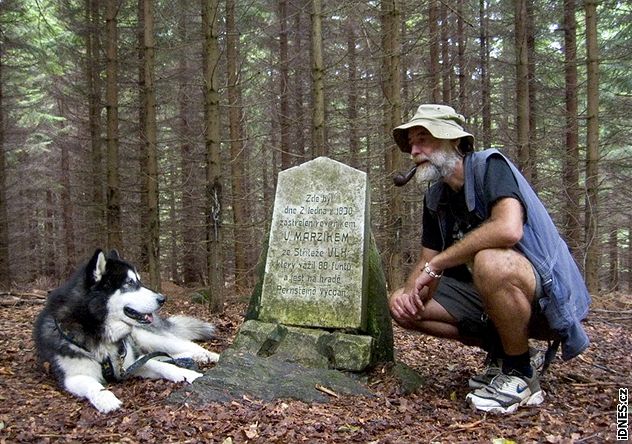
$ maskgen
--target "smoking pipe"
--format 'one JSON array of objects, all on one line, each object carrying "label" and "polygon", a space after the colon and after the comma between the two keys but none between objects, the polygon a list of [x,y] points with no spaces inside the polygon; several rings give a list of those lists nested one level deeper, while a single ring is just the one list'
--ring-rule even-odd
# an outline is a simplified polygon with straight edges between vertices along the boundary
[{"label": "smoking pipe", "polygon": [[400,187],[406,185],[414,176],[417,170],[417,165],[414,165],[408,172],[404,173],[400,173],[396,174],[393,178],[394,185]]}]

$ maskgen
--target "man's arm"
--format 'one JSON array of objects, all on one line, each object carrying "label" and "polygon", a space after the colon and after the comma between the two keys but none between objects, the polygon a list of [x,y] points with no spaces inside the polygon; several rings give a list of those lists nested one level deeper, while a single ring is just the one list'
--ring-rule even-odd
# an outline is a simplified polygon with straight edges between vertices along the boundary
[{"label": "man's arm", "polygon": [[486,249],[503,248],[511,248],[523,237],[523,207],[519,200],[512,198],[503,198],[496,202],[492,208],[491,217],[478,227],[467,234],[458,242],[441,252],[429,249],[423,248],[419,259],[409,276],[404,287],[393,292],[389,301],[391,311],[403,318],[415,319],[424,308],[424,303],[430,299],[438,281],[426,271],[426,263],[429,271],[437,275],[441,274],[443,270],[470,262],[478,252]]},{"label": "man's arm", "polygon": [[[505,248],[512,248],[523,237],[523,207],[519,200],[512,198],[503,198],[496,202],[492,208],[490,218],[478,227],[467,234],[458,242],[428,260],[428,265],[431,271],[440,274],[443,270],[470,262],[478,252],[486,249]],[[418,291],[431,283],[434,279],[426,273],[418,273],[415,286]],[[425,262],[421,263],[422,271]]]}]

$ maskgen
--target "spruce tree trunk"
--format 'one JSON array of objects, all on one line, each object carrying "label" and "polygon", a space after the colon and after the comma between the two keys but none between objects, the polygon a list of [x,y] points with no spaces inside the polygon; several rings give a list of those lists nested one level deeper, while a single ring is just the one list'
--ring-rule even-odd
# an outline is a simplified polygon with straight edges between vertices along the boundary
[{"label": "spruce tree trunk", "polygon": [[107,177],[106,212],[107,248],[122,250],[121,205],[119,168],[118,97],[118,60],[117,49],[118,41],[117,18],[119,4],[118,0],[108,0],[106,6],[106,95],[107,129],[106,141],[107,151]]},{"label": "spruce tree trunk", "polygon": [[327,149],[325,143],[325,111],[324,88],[324,68],[322,48],[322,0],[312,0],[311,28],[312,58],[312,99],[313,103],[312,116],[312,151],[314,157],[323,156],[327,155]]},{"label": "spruce tree trunk", "polygon": [[204,103],[207,186],[206,201],[207,233],[207,261],[209,285],[209,307],[212,312],[223,312],[225,297],[224,291],[222,231],[222,206],[223,202],[222,193],[220,143],[220,125],[221,119],[219,105],[219,90],[218,68],[220,56],[218,41],[219,0],[202,0],[202,22],[204,37]]},{"label": "spruce tree trunk", "polygon": [[386,250],[388,267],[388,278],[391,288],[397,288],[404,282],[403,245],[402,239],[403,233],[402,190],[394,187],[391,181],[392,176],[401,169],[401,154],[397,146],[390,137],[392,129],[401,123],[400,41],[400,13],[398,0],[384,0],[382,4],[382,19],[383,23],[382,36],[384,44],[384,84],[383,88],[385,95],[383,121],[386,144],[385,151],[386,179],[385,191],[389,197],[388,208],[385,219],[387,227],[388,246]]},{"label": "spruce tree trunk", "polygon": [[235,0],[226,0],[227,78],[227,90],[229,113],[232,200],[234,234],[233,238],[235,262],[235,284],[246,286],[247,268],[246,248],[250,243],[247,232],[244,228],[246,223],[246,210],[247,204],[244,187],[244,170],[246,155],[243,144],[241,87],[239,83],[240,78],[238,65],[239,51],[239,34],[235,22]]},{"label": "spruce tree trunk", "polygon": [[[442,24],[440,31],[441,40],[440,44],[442,67],[441,73],[442,83],[442,99],[444,104],[452,104],[452,63],[450,60],[450,48],[452,39],[450,25],[448,21],[448,13],[446,4],[442,1],[439,7],[440,19]],[[396,26],[400,27],[397,23]]]},{"label": "spruce tree trunk", "polygon": [[280,112],[279,116],[280,134],[281,168],[283,170],[288,168],[292,165],[293,161],[291,154],[291,145],[289,135],[290,127],[289,104],[290,97],[289,84],[288,34],[287,0],[279,0],[278,5],[279,33],[279,69],[280,73],[279,80],[279,100]]},{"label": "spruce tree trunk", "polygon": [[458,108],[463,115],[470,115],[469,109],[470,105],[468,101],[468,89],[469,65],[466,59],[466,44],[467,38],[465,34],[465,25],[463,16],[464,10],[464,4],[465,0],[458,0],[457,5],[457,38],[456,38],[458,46],[457,54],[458,78],[458,103],[457,101]]},{"label": "spruce tree trunk", "polygon": [[526,4],[527,0],[517,0],[514,2],[515,12],[515,43],[516,65],[516,134],[518,158],[518,164],[527,180],[531,180],[532,174],[530,166],[529,151],[529,107],[528,56],[527,33],[527,9]]},{"label": "spruce tree trunk", "polygon": [[105,202],[103,166],[103,146],[101,138],[101,129],[102,125],[101,118],[102,111],[101,98],[101,91],[102,85],[99,71],[97,68],[100,64],[99,57],[100,51],[99,38],[100,22],[99,5],[98,0],[85,0],[85,19],[88,26],[85,36],[86,58],[86,82],[88,90],[88,121],[90,136],[90,149],[92,200],[90,212],[91,225],[88,242],[96,248],[105,246],[107,242],[105,226]]},{"label": "spruce tree trunk", "polygon": [[[61,157],[59,182],[61,186],[60,194],[63,231],[63,245],[65,248],[65,255],[59,261],[62,266],[61,272],[64,276],[71,274],[73,265],[76,260],[76,248],[75,243],[76,235],[74,227],[73,208],[71,192],[71,184],[69,172],[71,171],[70,158],[68,143],[63,140],[60,147]],[[66,107],[62,98],[58,99],[58,111],[60,116],[68,115]],[[61,120],[60,125],[61,129],[65,130],[65,122]],[[51,257],[56,257],[52,253]]]},{"label": "spruce tree trunk", "polygon": [[9,238],[8,233],[8,220],[6,196],[6,164],[4,140],[5,140],[4,125],[3,87],[4,87],[3,69],[4,61],[3,57],[4,53],[2,46],[2,42],[0,40],[0,288],[8,289],[11,281],[10,276],[8,249]]},{"label": "spruce tree trunk", "polygon": [[586,153],[586,197],[585,220],[585,243],[587,247],[586,255],[585,274],[586,283],[590,293],[595,294],[599,291],[599,274],[601,247],[598,222],[599,218],[599,128],[599,59],[597,27],[597,0],[585,0],[587,67],[587,130]]},{"label": "spruce tree trunk", "polygon": [[359,154],[360,150],[358,136],[358,112],[357,108],[358,104],[357,69],[356,37],[355,28],[355,20],[349,17],[346,24],[348,63],[348,85],[347,114],[349,129],[349,134],[348,138],[350,159],[350,165],[355,168],[359,168]]},{"label": "spruce tree trunk", "polygon": [[481,93],[482,101],[481,105],[482,123],[482,136],[479,143],[484,148],[488,148],[492,146],[491,122],[491,84],[489,71],[490,65],[489,25],[488,15],[485,0],[480,0],[479,9],[480,31],[480,59],[481,85]]},{"label": "spruce tree trunk", "polygon": [[440,53],[439,36],[440,36],[438,23],[439,9],[439,4],[438,0],[429,0],[428,5],[428,35],[430,40],[429,43],[429,77],[430,82],[429,87],[431,90],[431,99],[432,103],[440,103],[441,99],[440,63],[439,62]]},{"label": "spruce tree trunk", "polygon": [[536,150],[537,134],[537,114],[536,109],[537,97],[537,87],[535,63],[536,57],[535,37],[534,35],[535,29],[533,4],[533,0],[526,0],[527,28],[526,26],[527,60],[528,104],[528,135],[527,139],[528,161],[528,170],[530,174],[531,184],[537,192],[539,188],[537,169],[537,154]]},{"label": "spruce tree trunk", "polygon": [[[196,163],[193,157],[194,150],[193,146],[194,134],[191,130],[190,117],[193,113],[190,97],[191,92],[187,84],[189,65],[189,56],[187,51],[179,51],[178,56],[178,98],[177,102],[178,114],[176,122],[180,157],[180,180],[179,184],[181,188],[181,213],[178,218],[178,233],[182,240],[180,251],[183,284],[188,285],[200,282],[200,277],[206,274],[206,267],[200,265],[201,261],[198,254],[198,247],[201,243],[200,233],[204,233],[195,227],[199,224],[195,197],[198,189],[204,186],[200,182]],[[177,38],[183,48],[188,46],[188,24],[186,12],[188,12],[189,0],[180,2],[177,32]]]},{"label": "spruce tree trunk", "polygon": [[161,287],[160,264],[160,225],[159,212],[158,165],[155,88],[154,69],[154,57],[155,53],[153,0],[143,0],[144,30],[143,50],[144,56],[144,95],[145,138],[144,142],[146,155],[147,198],[146,219],[148,226],[144,228],[150,285],[159,292]]},{"label": "spruce tree trunk", "polygon": [[577,262],[583,267],[581,247],[581,238],[582,230],[580,222],[580,213],[579,162],[578,99],[577,94],[578,83],[577,60],[577,46],[575,8],[576,2],[572,0],[564,0],[564,18],[565,92],[566,132],[565,154],[563,164],[563,186],[565,199],[564,206],[564,221],[562,225],[567,243]]}]

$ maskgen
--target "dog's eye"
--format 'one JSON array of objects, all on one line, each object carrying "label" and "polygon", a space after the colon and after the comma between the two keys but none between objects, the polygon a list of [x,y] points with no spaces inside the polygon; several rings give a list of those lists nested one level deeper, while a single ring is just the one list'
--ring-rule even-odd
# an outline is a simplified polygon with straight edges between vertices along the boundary
[{"label": "dog's eye", "polygon": [[129,278],[125,281],[124,285],[127,287],[135,287],[137,284],[138,283],[134,280],[130,278]]}]

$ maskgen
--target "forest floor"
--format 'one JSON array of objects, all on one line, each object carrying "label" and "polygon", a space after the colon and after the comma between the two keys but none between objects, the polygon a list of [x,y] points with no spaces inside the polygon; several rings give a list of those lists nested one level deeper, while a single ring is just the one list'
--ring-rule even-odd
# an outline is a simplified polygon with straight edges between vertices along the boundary
[{"label": "forest floor", "polygon": [[[182,385],[166,381],[130,380],[110,388],[124,402],[121,409],[109,414],[100,414],[86,402],[58,389],[52,379],[37,367],[31,333],[33,321],[42,306],[44,292],[30,291],[12,296],[0,295],[0,443],[28,442],[137,443],[141,442],[218,443],[267,443],[271,442],[346,443],[495,442],[601,443],[616,441],[618,396],[620,389],[632,389],[632,296],[624,294],[611,295],[597,299],[585,326],[593,344],[582,356],[567,363],[556,360],[541,383],[547,394],[543,406],[518,409],[517,413],[507,416],[487,415],[473,411],[464,402],[469,376],[482,368],[483,352],[451,342],[440,341],[395,328],[396,358],[419,372],[425,379],[425,385],[414,394],[403,395],[394,379],[384,367],[375,368],[367,383],[374,397],[343,397],[333,393],[329,403],[312,404],[286,399],[266,403],[250,397],[228,403],[215,403],[202,408],[168,405],[163,400]],[[166,283],[162,290],[169,298],[163,310],[169,314],[183,313],[210,319],[218,328],[218,337],[204,345],[218,353],[229,346],[243,320],[246,303],[230,303],[222,315],[205,316],[202,308],[188,300],[189,291]]]}]

